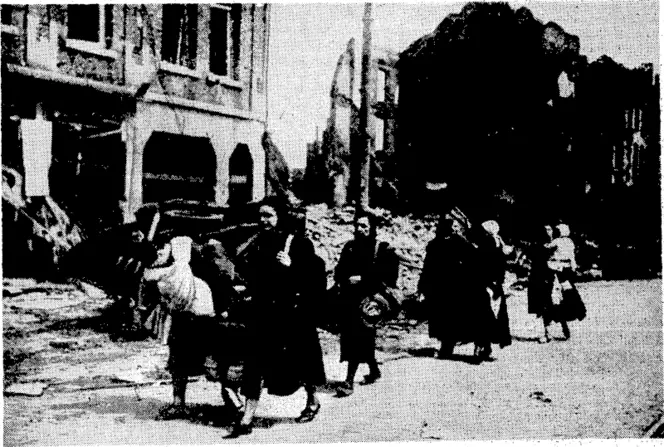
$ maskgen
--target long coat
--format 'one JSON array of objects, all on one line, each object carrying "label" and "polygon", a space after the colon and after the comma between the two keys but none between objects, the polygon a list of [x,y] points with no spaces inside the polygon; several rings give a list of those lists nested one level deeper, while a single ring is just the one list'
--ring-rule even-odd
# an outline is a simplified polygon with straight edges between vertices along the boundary
[{"label": "long coat", "polygon": [[490,326],[490,341],[504,347],[511,344],[511,334],[510,330],[506,296],[503,290],[503,285],[507,263],[506,256],[501,245],[488,233],[483,233],[479,239],[479,253],[480,259],[479,276],[477,280],[484,283],[485,287],[491,289],[494,295],[490,298],[497,304],[497,312],[492,326]]},{"label": "long coat", "polygon": [[[354,361],[360,363],[365,363],[374,359],[375,353],[375,346],[376,328],[365,326],[360,310],[360,303],[365,297],[384,291],[386,287],[396,287],[398,277],[399,259],[394,250],[385,242],[379,243],[375,249],[360,250],[358,240],[353,240],[345,244],[335,271],[335,279],[339,292],[339,302],[342,318],[340,330],[340,344],[341,356],[340,361]],[[354,285],[349,283],[349,278],[359,274],[362,278],[360,283]]]},{"label": "long coat", "polygon": [[293,394],[301,385],[323,385],[326,381],[322,353],[312,312],[314,301],[326,291],[324,262],[316,256],[311,241],[303,236],[294,236],[290,250],[291,265],[287,268],[277,261],[277,253],[284,249],[287,237],[285,233],[267,232],[259,235],[248,249],[245,258],[245,278],[251,299],[247,324],[250,338],[248,356],[245,366],[243,392],[248,398],[260,393],[260,381],[264,378],[264,384],[270,394],[285,395]]},{"label": "long coat", "polygon": [[528,312],[542,318],[548,319],[552,319],[552,295],[554,279],[554,272],[548,268],[547,262],[552,254],[554,250],[546,247],[541,243],[532,245],[530,253],[531,263],[531,267],[528,279]]},{"label": "long coat", "polygon": [[481,275],[483,265],[481,261],[479,250],[467,241],[457,236],[451,236],[443,238],[437,238],[429,243],[418,288],[420,293],[424,294],[425,302],[429,316],[429,335],[444,342],[455,343],[474,342],[482,345],[490,340],[495,324],[495,320],[486,290],[486,282]]}]

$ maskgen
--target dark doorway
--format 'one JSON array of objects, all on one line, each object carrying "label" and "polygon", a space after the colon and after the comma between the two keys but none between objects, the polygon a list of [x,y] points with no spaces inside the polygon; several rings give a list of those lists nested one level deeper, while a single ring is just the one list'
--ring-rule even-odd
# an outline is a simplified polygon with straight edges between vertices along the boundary
[{"label": "dark doorway", "polygon": [[231,155],[229,162],[229,205],[239,205],[249,203],[253,198],[253,160],[249,148],[246,144],[239,143]]},{"label": "dark doorway", "polygon": [[215,152],[209,138],[204,137],[196,137],[159,132],[154,132],[146,144],[143,157],[143,202],[159,202],[176,199],[204,202],[214,202],[215,196],[217,161]]},{"label": "dark doorway", "polygon": [[122,223],[122,215],[118,204],[124,199],[126,158],[126,148],[122,138],[119,124],[97,125],[84,125],[67,122],[54,122],[53,129],[52,162],[50,176],[51,195],[62,208],[90,235],[105,228]]}]

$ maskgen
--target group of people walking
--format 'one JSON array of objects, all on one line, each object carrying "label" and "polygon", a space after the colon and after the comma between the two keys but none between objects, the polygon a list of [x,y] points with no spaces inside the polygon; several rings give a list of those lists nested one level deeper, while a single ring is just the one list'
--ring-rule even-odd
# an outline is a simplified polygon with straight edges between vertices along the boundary
[{"label": "group of people walking", "polygon": [[[259,209],[260,230],[250,241],[232,263],[215,240],[198,247],[189,237],[163,235],[155,237],[156,261],[144,271],[141,296],[136,307],[149,315],[143,318],[146,327],[169,347],[168,370],[172,376],[173,402],[159,413],[162,420],[186,416],[186,390],[189,377],[204,374],[221,382],[223,403],[237,412],[229,437],[250,434],[262,390],[277,396],[291,395],[303,386],[307,396],[305,407],[295,422],[304,423],[314,420],[321,407],[315,391],[327,382],[317,328],[321,299],[328,294],[325,262],[315,254],[313,245],[282,203],[268,198]],[[385,289],[397,287],[399,260],[392,247],[376,241],[376,226],[371,215],[357,217],[355,238],[345,245],[335,272],[335,295],[339,309],[341,361],[348,361],[347,379],[338,389],[338,397],[352,395],[355,375],[360,364],[367,363],[370,372],[361,383],[370,384],[379,379],[381,374],[375,355],[376,330],[361,309],[361,303],[366,297],[384,293]],[[239,271],[249,297],[241,311],[231,304],[238,301],[238,288],[232,286],[235,269]],[[227,372],[241,365],[241,379],[229,384]],[[192,256],[193,252],[210,255],[208,260]],[[245,398],[242,405],[234,392],[238,389]]]},{"label": "group of people walking", "polygon": [[[229,437],[251,433],[261,391],[280,396],[290,395],[304,386],[307,397],[305,407],[295,421],[305,423],[314,420],[321,407],[315,391],[327,382],[317,328],[320,297],[328,295],[325,262],[315,254],[313,245],[299,225],[293,225],[285,206],[267,198],[259,209],[261,229],[234,262],[243,277],[249,299],[241,317],[242,329],[227,322],[234,317],[231,303],[238,298],[231,280],[235,273],[221,247],[210,241],[208,251],[213,250],[207,270],[191,264],[192,241],[187,237],[154,239],[159,248],[157,260],[144,274],[145,295],[151,287],[158,304],[150,307],[146,325],[170,347],[168,367],[173,379],[173,403],[162,411],[162,418],[182,417],[185,413],[185,396],[188,377],[201,374],[212,362],[217,372],[213,377],[221,382],[223,403],[237,411]],[[438,357],[450,358],[457,343],[475,343],[475,357],[479,362],[491,359],[491,345],[508,346],[511,340],[503,282],[509,248],[500,237],[498,224],[493,220],[474,228],[460,210],[454,209],[441,217],[435,239],[429,243],[418,290],[429,312],[429,335],[441,341]],[[367,363],[369,372],[360,383],[371,384],[382,378],[376,355],[376,327],[367,317],[367,300],[384,301],[396,287],[399,274],[399,257],[388,243],[377,241],[374,215],[356,215],[355,237],[344,246],[334,273],[334,305],[339,306],[340,361],[348,363],[346,379],[336,390],[338,398],[353,395],[356,374],[360,364]],[[575,291],[570,273],[575,267],[572,241],[562,236],[538,245],[533,262],[529,310],[542,317],[545,325],[579,316],[557,310],[553,297],[554,287]],[[233,384],[228,383],[228,370],[240,364],[242,377]],[[245,400],[243,406],[231,388],[239,389]],[[138,306],[147,309],[142,299]]]},{"label": "group of people walking", "polygon": [[429,316],[429,336],[441,341],[438,358],[451,358],[456,344],[475,343],[475,359],[480,362],[491,359],[493,342],[503,347],[512,344],[503,284],[509,247],[505,245],[499,234],[498,224],[494,221],[487,221],[479,228],[473,227],[460,209],[454,209],[440,218],[435,238],[429,243],[418,287]]}]

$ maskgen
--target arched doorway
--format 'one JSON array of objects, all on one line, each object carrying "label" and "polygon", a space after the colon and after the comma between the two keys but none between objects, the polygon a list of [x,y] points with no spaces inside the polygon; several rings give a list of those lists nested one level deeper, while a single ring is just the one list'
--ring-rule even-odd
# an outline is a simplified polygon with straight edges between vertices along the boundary
[{"label": "arched doorway", "polygon": [[246,144],[239,143],[231,155],[229,162],[229,205],[238,205],[245,204],[253,200],[253,160],[249,148]]},{"label": "arched doorway", "polygon": [[214,202],[215,194],[217,163],[216,155],[209,138],[180,135],[163,132],[154,132],[146,144],[143,157],[143,202],[162,202],[167,200],[178,199],[205,202]]}]

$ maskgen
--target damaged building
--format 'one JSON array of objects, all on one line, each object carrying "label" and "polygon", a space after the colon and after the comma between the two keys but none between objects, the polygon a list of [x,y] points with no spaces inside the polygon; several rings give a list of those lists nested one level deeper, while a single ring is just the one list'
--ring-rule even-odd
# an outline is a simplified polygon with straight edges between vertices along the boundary
[{"label": "damaged building", "polygon": [[[170,4],[2,5],[2,141],[3,179],[30,203],[48,197],[89,233],[130,219],[144,203],[177,200],[205,202],[220,206],[247,203],[265,195],[266,157],[262,145],[267,113],[267,60],[269,5],[235,4]],[[11,228],[4,227],[4,241],[12,237]]]},{"label": "damaged building", "polygon": [[[77,209],[92,206],[107,209],[120,206],[126,219],[144,203],[176,199],[205,201],[220,204],[251,201],[264,195],[264,153],[260,142],[265,129],[268,6],[247,5],[178,5],[56,5],[2,6],[3,78],[3,158],[19,169],[22,160],[38,158],[40,164],[50,164],[48,190],[75,214]],[[27,141],[34,136],[38,144]]]},{"label": "damaged building", "polygon": [[[304,181],[309,185],[316,185],[316,196],[307,198],[311,202],[327,202],[336,206],[343,206],[352,202],[358,182],[352,169],[351,155],[356,148],[361,148],[363,143],[358,127],[360,98],[359,73],[360,66],[355,49],[356,44],[354,39],[350,39],[345,50],[340,56],[336,65],[330,89],[330,110],[327,124],[321,141],[308,145],[307,168]],[[391,51],[374,48],[372,52],[372,64],[368,89],[369,99],[372,109],[367,127],[367,131],[371,144],[372,163],[370,170],[371,183],[370,190],[370,198],[374,206],[386,205],[396,193],[392,166],[395,144],[395,112],[398,96],[397,73],[395,67],[397,55]]]}]

